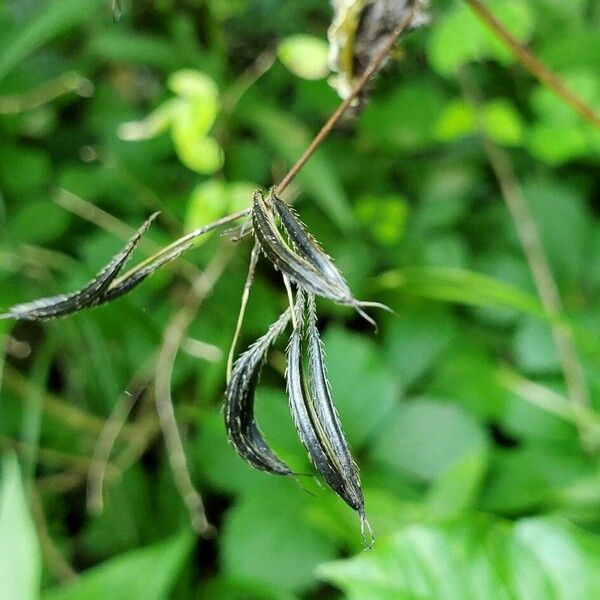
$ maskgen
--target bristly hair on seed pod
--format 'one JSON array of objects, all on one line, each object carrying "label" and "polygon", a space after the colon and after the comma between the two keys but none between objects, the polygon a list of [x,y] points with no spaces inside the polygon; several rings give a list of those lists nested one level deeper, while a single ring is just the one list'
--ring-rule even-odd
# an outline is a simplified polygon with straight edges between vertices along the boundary
[{"label": "bristly hair on seed pod", "polygon": [[[415,12],[410,25],[413,29],[428,23],[429,17],[425,11],[428,5],[428,0],[332,0],[334,11],[334,17],[328,33],[330,47],[329,56],[330,69],[337,74],[329,80],[341,98],[347,98],[354,89],[356,82],[365,71],[372,60],[384,46],[389,35],[410,10]],[[355,115],[366,103],[370,90],[368,87],[355,101]]]},{"label": "bristly hair on seed pod", "polygon": [[[374,540],[373,532],[365,516],[364,501],[356,466],[351,456],[336,413],[331,400],[322,359],[323,355],[316,327],[316,317],[314,313],[314,297],[309,297],[309,323],[308,334],[312,344],[316,341],[319,346],[318,350],[310,353],[310,387],[305,383],[302,355],[302,343],[305,331],[304,315],[305,309],[305,296],[303,290],[298,289],[294,310],[296,326],[291,335],[287,351],[288,362],[286,376],[288,397],[293,420],[300,439],[305,447],[312,462],[330,488],[352,508],[358,512],[361,523],[361,533],[367,547],[371,547]],[[365,527],[370,533],[370,541],[365,540]]]},{"label": "bristly hair on seed pod", "polygon": [[225,393],[224,416],[225,425],[229,441],[240,456],[253,467],[273,474],[284,475],[289,475],[293,474],[287,465],[270,449],[256,423],[254,416],[254,397],[262,364],[270,347],[286,327],[290,319],[291,313],[289,307],[269,329],[265,335],[260,338],[240,356],[234,365]]},{"label": "bristly hair on seed pod", "polygon": [[[390,311],[389,307],[380,303],[360,301],[354,298],[345,280],[328,255],[324,253],[320,246],[312,236],[308,234],[304,226],[290,209],[273,193],[265,199],[260,191],[256,191],[253,196],[252,216],[254,232],[263,252],[272,263],[300,287],[306,291],[339,303],[352,307],[376,328],[376,322],[364,312],[363,307],[375,307]],[[274,209],[281,215],[281,224],[293,247],[289,245],[278,229],[273,214]]]},{"label": "bristly hair on seed pod", "polygon": [[111,286],[137,246],[139,242],[159,213],[152,214],[131,238],[123,249],[113,257],[109,263],[82,289],[73,293],[54,296],[12,306],[6,313],[0,315],[0,319],[17,319],[35,321],[47,320],[65,316],[84,309],[91,308],[116,297],[131,289],[164,263],[163,261],[148,268],[141,275],[137,274],[134,280],[123,279],[119,281],[117,288],[111,290]]}]

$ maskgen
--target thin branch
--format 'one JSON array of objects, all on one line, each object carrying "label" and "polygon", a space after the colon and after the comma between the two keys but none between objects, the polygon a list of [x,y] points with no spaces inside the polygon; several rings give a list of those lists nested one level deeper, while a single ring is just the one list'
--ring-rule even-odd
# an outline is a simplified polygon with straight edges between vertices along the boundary
[{"label": "thin branch", "polygon": [[260,243],[256,240],[251,253],[249,266],[246,280],[244,286],[241,303],[235,330],[228,355],[226,373],[226,382],[229,383],[233,366],[233,362],[235,351],[243,323],[245,315],[250,292],[254,279],[257,264],[260,254]]},{"label": "thin branch", "polygon": [[49,532],[42,502],[37,490],[32,484],[30,496],[32,513],[36,528],[41,549],[45,564],[59,582],[63,584],[73,582],[78,576],[76,572],[63,555],[52,539]]},{"label": "thin branch", "polygon": [[211,291],[232,256],[232,248],[223,245],[208,267],[195,281],[186,305],[177,312],[165,330],[162,346],[159,353],[155,378],[155,394],[156,408],[176,486],[190,513],[193,528],[201,535],[207,537],[214,533],[214,528],[207,519],[202,498],[194,486],[187,465],[187,460],[177,424],[171,393],[172,377],[176,355],[185,335],[204,299]]},{"label": "thin branch", "polygon": [[499,186],[502,195],[511,216],[540,299],[545,311],[550,318],[550,325],[560,365],[564,376],[568,396],[572,406],[573,414],[583,444],[590,450],[593,442],[587,420],[582,415],[581,407],[589,407],[590,399],[583,367],[579,359],[571,327],[561,317],[564,313],[564,309],[559,291],[541,241],[535,220],[531,213],[526,199],[513,171],[510,159],[506,152],[492,142],[486,134],[481,115],[479,92],[463,73],[458,77],[465,97],[474,108],[484,149]]},{"label": "thin branch", "polygon": [[20,95],[12,95],[0,96],[0,114],[16,114],[32,110],[40,107],[67,93],[74,92],[83,97],[88,97],[92,95],[94,90],[94,86],[92,82],[75,72],[67,72],[50,81],[44,83],[38,87],[28,91]]},{"label": "thin branch", "polygon": [[94,450],[90,467],[88,471],[87,481],[86,498],[87,509],[90,514],[98,515],[102,513],[104,508],[103,490],[106,473],[113,447],[131,411],[140,397],[144,393],[145,385],[133,393],[125,391],[116,403],[98,439]]},{"label": "thin branch", "polygon": [[550,89],[568,105],[587,121],[596,127],[600,129],[600,116],[593,108],[588,105],[563,83],[559,77],[554,73],[525,47],[519,43],[497,18],[493,14],[481,0],[464,0],[487,27],[501,39],[525,68],[541,82]]},{"label": "thin branch", "polygon": [[400,35],[406,31],[419,9],[419,3],[415,2],[412,9],[407,12],[395,28],[383,47],[373,59],[357,82],[354,90],[338,107],[322,127],[303,154],[291,168],[276,188],[279,194],[283,192],[300,171],[308,160],[360,94],[371,78],[379,69],[387,58]]}]

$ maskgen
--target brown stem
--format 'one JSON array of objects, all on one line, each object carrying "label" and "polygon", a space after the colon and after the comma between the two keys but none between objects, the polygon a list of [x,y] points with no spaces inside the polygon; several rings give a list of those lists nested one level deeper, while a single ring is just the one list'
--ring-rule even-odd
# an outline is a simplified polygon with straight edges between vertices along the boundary
[{"label": "brown stem", "polygon": [[363,90],[371,78],[379,69],[390,53],[399,36],[408,28],[419,7],[419,3],[415,2],[412,9],[406,13],[404,17],[398,24],[380,51],[373,59],[357,82],[353,91],[338,107],[325,123],[305,151],[276,187],[278,192],[282,193],[289,185],[318,147],[329,134],[333,128]]},{"label": "brown stem", "polygon": [[514,173],[510,159],[506,152],[494,144],[486,134],[480,111],[481,101],[478,90],[471,82],[465,74],[461,72],[459,79],[465,97],[475,110],[479,132],[483,144],[483,148],[496,179],[503,198],[510,214],[536,287],[538,295],[546,312],[551,319],[551,329],[560,365],[562,369],[574,420],[583,444],[589,450],[595,450],[593,436],[587,416],[590,400],[583,367],[579,359],[572,330],[560,317],[564,314],[562,300],[540,237],[537,226],[521,187]]},{"label": "brown stem", "polygon": [[554,73],[526,48],[517,41],[498,20],[481,0],[464,0],[477,15],[485,25],[501,39],[516,57],[522,65],[540,81],[553,91],[567,104],[577,112],[587,121],[596,127],[600,129],[600,117],[593,108],[588,105],[563,83],[558,76]]}]

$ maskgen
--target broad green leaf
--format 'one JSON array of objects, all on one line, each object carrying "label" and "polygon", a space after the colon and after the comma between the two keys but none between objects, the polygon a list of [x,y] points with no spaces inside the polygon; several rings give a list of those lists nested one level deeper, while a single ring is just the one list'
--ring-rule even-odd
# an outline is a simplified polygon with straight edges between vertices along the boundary
[{"label": "broad green leaf", "polygon": [[240,499],[227,514],[220,541],[222,571],[231,579],[250,584],[261,584],[282,592],[306,589],[315,585],[313,573],[317,565],[336,555],[332,543],[308,522],[304,515],[309,503],[318,503],[319,499],[308,495],[290,480],[270,476],[260,488]]},{"label": "broad green leaf", "polygon": [[380,353],[372,340],[365,336],[350,333],[337,327],[328,328],[323,339],[327,356],[326,360],[333,398],[339,412],[343,427],[355,452],[373,434],[389,415],[400,395],[400,383],[392,371],[384,366],[380,360]]},{"label": "broad green leaf", "polygon": [[459,458],[455,463],[451,464],[429,491],[426,500],[427,513],[433,517],[445,518],[450,517],[455,517],[475,506],[487,468],[487,450],[482,446]]},{"label": "broad green leaf", "polygon": [[14,36],[8,35],[0,43],[0,81],[26,57],[49,41],[86,22],[106,0],[90,0],[83,3],[79,0],[53,0],[45,3],[40,3],[40,10],[31,21],[16,31]]},{"label": "broad green leaf", "polygon": [[[514,61],[514,57],[498,39],[491,33],[466,4],[461,3],[452,7],[445,15],[434,22],[428,42],[427,52],[431,66],[442,75],[453,76],[461,66],[473,61],[479,61],[492,57],[506,65]],[[530,37],[534,23],[534,17],[528,3],[523,0],[496,0],[490,8],[496,17],[519,41],[524,42]]]},{"label": "broad green leaf", "polygon": [[222,166],[224,161],[223,150],[215,139],[211,137],[193,138],[188,135],[188,131],[178,128],[173,130],[173,134],[176,152],[179,158],[184,165],[193,171],[203,174],[212,174],[219,170]]},{"label": "broad green leaf", "polygon": [[444,106],[445,92],[439,83],[432,81],[409,82],[398,87],[388,96],[371,103],[360,120],[360,136],[365,142],[389,149],[413,152],[430,147],[435,140],[435,128],[438,117]]},{"label": "broad green leaf", "polygon": [[549,325],[536,319],[524,319],[516,332],[514,340],[514,351],[517,364],[525,371],[537,373],[557,373],[560,369],[555,344]]},{"label": "broad green leaf", "polygon": [[[345,232],[352,230],[355,225],[348,199],[332,164],[322,151],[318,151],[308,161],[298,176],[299,181],[305,185],[319,207],[326,212],[333,222]],[[287,114],[267,105],[254,103],[249,105],[241,116],[257,128],[268,144],[274,148],[287,162],[290,167],[302,154],[308,146],[311,140],[311,135],[305,127]]]},{"label": "broad green leaf", "polygon": [[598,537],[578,529],[559,519],[539,518],[525,519],[513,525],[490,518],[479,517],[445,524],[413,524],[404,527],[388,539],[380,541],[373,551],[353,558],[319,566],[318,574],[324,579],[342,588],[350,600],[386,600],[393,598],[408,600],[477,600],[484,598],[512,600],[586,600],[600,596],[600,541]]},{"label": "broad green leaf", "polygon": [[[500,145],[511,146],[521,145],[524,134],[524,124],[514,105],[506,99],[496,99],[482,105],[480,119],[487,136]],[[477,116],[473,107],[466,101],[459,99],[454,99],[446,105],[436,124],[436,137],[442,141],[452,141],[477,133]]]},{"label": "broad green leaf", "polygon": [[41,553],[35,527],[28,508],[28,502],[23,488],[18,461],[13,454],[4,454],[0,467],[0,598],[14,600],[34,600],[38,598],[41,578]]},{"label": "broad green leaf", "polygon": [[169,593],[175,583],[186,560],[193,547],[194,537],[190,532],[184,532],[176,537],[145,548],[140,548],[112,558],[97,566],[83,572],[75,582],[64,587],[49,590],[43,594],[43,600],[104,600],[108,598],[115,600],[164,600],[169,597]]},{"label": "broad green leaf", "polygon": [[485,129],[488,136],[495,142],[500,145],[509,146],[517,146],[521,144],[524,134],[524,124],[522,118],[513,104],[508,100],[501,98],[485,103],[482,108],[482,124]]},{"label": "broad green leaf", "polygon": [[384,332],[387,352],[387,360],[394,370],[401,385],[408,388],[433,367],[442,352],[447,349],[456,336],[456,323],[450,314],[442,309],[434,310],[415,310],[409,307],[400,309],[397,318],[392,319]]},{"label": "broad green leaf", "polygon": [[462,269],[438,267],[415,267],[385,273],[378,278],[378,284],[384,289],[400,289],[412,294],[428,298],[477,306],[494,305],[510,308],[539,317],[543,317],[545,313],[538,300],[532,296],[516,288],[498,280],[476,273]]},{"label": "broad green leaf", "polygon": [[214,81],[202,72],[190,69],[182,69],[171,74],[168,79],[167,85],[173,93],[191,100],[216,104],[218,97],[218,89]]},{"label": "broad green leaf", "polygon": [[354,207],[357,220],[371,235],[378,243],[384,246],[392,246],[397,245],[404,235],[409,210],[406,198],[400,195],[382,197],[366,196],[359,199]]},{"label": "broad green leaf", "polygon": [[481,451],[486,447],[487,441],[485,432],[480,424],[471,416],[452,403],[426,399],[418,399],[402,404],[390,415],[374,440],[369,453],[372,459],[394,470],[408,473],[421,480],[428,481],[436,480],[456,461],[474,452]]},{"label": "broad green leaf", "polygon": [[300,77],[311,80],[324,78],[329,73],[328,64],[328,44],[323,40],[314,36],[303,34],[298,34],[284,39],[279,45],[277,52],[279,58],[291,72]]}]

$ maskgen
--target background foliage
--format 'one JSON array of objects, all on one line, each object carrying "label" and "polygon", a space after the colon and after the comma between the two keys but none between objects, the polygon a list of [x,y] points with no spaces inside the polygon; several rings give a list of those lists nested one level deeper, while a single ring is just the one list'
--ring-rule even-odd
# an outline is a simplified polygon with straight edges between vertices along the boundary
[{"label": "background foliage", "polygon": [[[321,313],[333,393],[362,472],[368,512],[378,537],[374,551],[363,554],[355,516],[333,495],[306,478],[309,495],[293,483],[250,470],[226,443],[221,414],[226,351],[234,329],[250,248],[244,241],[194,321],[176,363],[172,388],[192,474],[219,532],[214,540],[197,540],[175,488],[148,394],[117,441],[102,514],[90,515],[85,504],[86,478],[98,433],[123,391],[150,377],[166,325],[184,301],[189,283],[177,268],[166,269],[117,303],[44,326],[1,321],[1,340],[5,356],[0,403],[0,597],[57,599],[262,598],[458,599],[475,598],[600,598],[600,341],[599,134],[523,70],[460,1],[434,1],[431,25],[405,38],[399,60],[385,70],[362,117],[337,130],[302,172],[294,191],[301,216],[340,265],[357,297],[386,301],[399,315],[380,314],[378,336],[350,311],[323,303]],[[148,237],[161,246],[191,228],[246,206],[251,189],[277,182],[339,100],[322,75],[323,44],[331,15],[328,3],[315,0],[215,0],[131,2],[116,23],[105,0],[6,0],[0,7],[0,306],[77,288],[96,271],[153,209],[163,211]],[[482,122],[492,141],[508,151],[535,220],[575,336],[592,404],[582,416],[591,433],[583,445],[567,398],[560,362],[514,227],[476,132],[476,114],[460,89],[465,76],[480,90]],[[490,8],[585,100],[599,110],[600,5],[589,0],[497,0]],[[282,385],[282,351],[273,354],[263,376],[258,405],[259,420],[273,446],[299,470],[310,468],[291,426]],[[242,345],[259,336],[287,303],[277,276],[263,263],[251,299]],[[185,257],[200,268],[223,248],[215,235]]]}]

